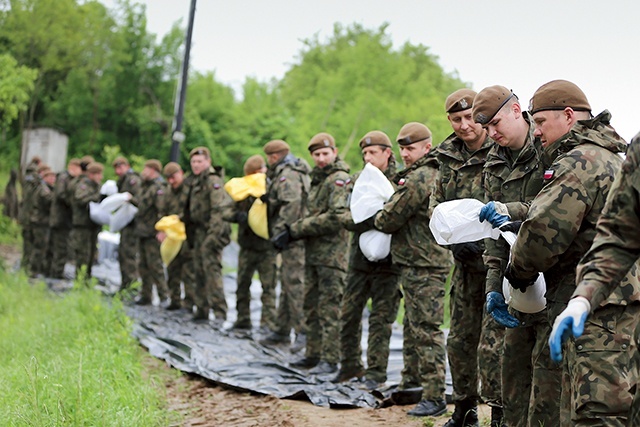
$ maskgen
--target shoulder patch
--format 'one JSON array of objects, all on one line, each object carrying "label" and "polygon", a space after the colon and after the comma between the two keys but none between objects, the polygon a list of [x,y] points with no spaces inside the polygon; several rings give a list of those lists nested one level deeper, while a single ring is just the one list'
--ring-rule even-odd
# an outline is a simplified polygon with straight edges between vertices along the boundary
[{"label": "shoulder patch", "polygon": [[279,179],[280,182],[282,182],[286,181],[286,177],[285,176],[281,176]]},{"label": "shoulder patch", "polygon": [[162,189],[160,189],[157,191],[157,195],[161,195],[164,194]]},{"label": "shoulder patch", "polygon": [[346,185],[350,184],[352,182],[351,178],[348,178],[345,182]]},{"label": "shoulder patch", "polygon": [[85,184],[81,184],[80,187],[81,189],[85,189],[86,187],[86,185]]},{"label": "shoulder patch", "polygon": [[398,185],[404,185],[406,183],[406,179],[405,178],[401,178],[398,182]]},{"label": "shoulder patch", "polygon": [[343,187],[345,185],[345,181],[339,179],[335,181],[335,184],[340,187]]},{"label": "shoulder patch", "polygon": [[132,178],[129,182],[130,185],[135,185],[137,181],[135,181],[137,180]]},{"label": "shoulder patch", "polygon": [[544,171],[543,179],[545,180],[549,180],[553,178],[555,171],[551,169],[549,169]]},{"label": "shoulder patch", "polygon": [[217,183],[214,183],[213,187],[216,191],[217,190],[222,187],[221,186],[221,185]]}]

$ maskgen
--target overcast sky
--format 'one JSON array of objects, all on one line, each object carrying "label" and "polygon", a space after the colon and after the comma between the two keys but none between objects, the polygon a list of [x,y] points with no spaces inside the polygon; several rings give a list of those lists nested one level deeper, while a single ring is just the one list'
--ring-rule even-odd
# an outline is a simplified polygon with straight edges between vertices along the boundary
[{"label": "overcast sky", "polygon": [[[640,2],[629,0],[537,0],[529,2],[510,0],[460,0],[456,1],[428,0],[321,0],[312,2],[299,0],[240,0],[230,1],[198,0],[193,39],[191,66],[198,71],[215,71],[217,79],[238,89],[247,75],[264,81],[282,77],[302,48],[302,40],[318,34],[323,41],[332,34],[334,22],[350,25],[357,22],[368,28],[376,28],[385,22],[389,23],[388,31],[396,47],[407,41],[428,46],[446,72],[457,71],[462,80],[470,83],[477,92],[488,85],[501,84],[513,90],[526,108],[532,95],[539,86],[553,79],[569,79],[583,89],[590,101],[594,114],[608,108],[613,116],[612,124],[628,142],[640,129]],[[190,0],[137,0],[147,6],[148,31],[163,36],[180,17],[186,27]],[[102,0],[108,6],[113,0]]]}]

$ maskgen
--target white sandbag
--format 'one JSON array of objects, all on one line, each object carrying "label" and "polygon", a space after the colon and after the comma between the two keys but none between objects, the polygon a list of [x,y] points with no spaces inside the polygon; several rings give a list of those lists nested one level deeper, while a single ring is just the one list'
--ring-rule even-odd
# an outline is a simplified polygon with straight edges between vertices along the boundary
[{"label": "white sandbag", "polygon": [[114,233],[118,232],[130,223],[133,219],[138,211],[138,208],[127,202],[125,203],[118,209],[110,215],[110,219],[109,223],[110,227],[110,231]]},{"label": "white sandbag", "polygon": [[359,224],[374,215],[383,208],[384,203],[393,195],[394,189],[392,185],[382,172],[376,167],[367,162],[355,183],[351,194],[350,207],[351,213],[354,223]]},{"label": "white sandbag", "polygon": [[99,225],[104,225],[109,224],[110,216],[109,212],[104,210],[99,203],[93,202],[89,202],[89,207],[90,219],[95,223]]},{"label": "white sandbag", "polygon": [[479,215],[480,211],[484,203],[476,199],[469,198],[449,201],[441,203],[434,209],[429,225],[431,231],[438,244],[443,245],[447,245],[460,243],[473,242],[486,238],[491,238],[496,239],[500,237],[500,231],[496,229],[487,221],[479,222]]},{"label": "white sandbag", "polygon": [[391,235],[375,230],[370,230],[361,234],[359,238],[359,246],[362,252],[369,261],[374,262],[381,260],[387,257],[390,253]]},{"label": "white sandbag", "polygon": [[118,193],[117,183],[113,180],[107,180],[102,186],[100,192],[100,194],[108,196]]},{"label": "white sandbag", "polygon": [[117,193],[112,195],[105,198],[100,204],[103,210],[108,212],[112,212],[116,210],[122,206],[127,201],[128,197],[128,193]]},{"label": "white sandbag", "polygon": [[[537,313],[543,310],[546,306],[546,299],[544,296],[546,292],[546,284],[543,273],[539,273],[537,280],[533,285],[527,288],[525,292],[514,289],[506,278],[503,279],[503,284],[502,288],[505,301],[508,305],[521,312],[526,313]],[[512,232],[500,232],[504,239],[512,246],[516,240],[516,234]]]}]

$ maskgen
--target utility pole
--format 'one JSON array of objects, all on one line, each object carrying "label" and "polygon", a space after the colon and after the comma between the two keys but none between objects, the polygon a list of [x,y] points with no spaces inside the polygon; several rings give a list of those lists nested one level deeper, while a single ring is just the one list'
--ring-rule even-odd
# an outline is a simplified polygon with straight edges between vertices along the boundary
[{"label": "utility pole", "polygon": [[196,0],[191,0],[188,25],[186,35],[184,56],[180,76],[178,83],[178,87],[176,99],[174,107],[174,119],[172,129],[172,143],[170,155],[170,161],[179,162],[180,152],[180,145],[185,139],[185,135],[182,131],[184,109],[187,87],[188,75],[190,52],[196,5]]}]

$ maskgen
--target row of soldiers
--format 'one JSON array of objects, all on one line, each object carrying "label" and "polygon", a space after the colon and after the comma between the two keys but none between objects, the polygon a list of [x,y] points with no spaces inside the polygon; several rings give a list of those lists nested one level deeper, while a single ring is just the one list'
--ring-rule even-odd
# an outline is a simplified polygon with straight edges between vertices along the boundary
[{"label": "row of soldiers", "polygon": [[[260,341],[266,345],[291,345],[293,350],[305,347],[305,356],[291,365],[315,375],[331,375],[334,382],[354,381],[370,391],[385,383],[391,330],[402,295],[405,305],[402,379],[397,390],[417,397],[411,416],[436,416],[445,412],[445,354],[449,360],[453,381],[455,411],[446,426],[478,426],[477,403],[484,400],[491,408],[491,426],[584,425],[621,425],[632,422],[629,415],[638,376],[636,327],[640,305],[640,283],[635,259],[613,291],[594,291],[594,268],[578,263],[604,231],[597,222],[603,212],[615,217],[607,208],[607,195],[619,185],[618,172],[633,173],[638,154],[621,161],[627,146],[611,126],[608,110],[594,117],[586,95],[572,82],[557,79],[537,89],[526,112],[513,92],[502,86],[489,86],[478,93],[462,88],[445,99],[445,110],[454,133],[434,149],[430,130],[423,123],[411,122],[403,126],[395,139],[405,168],[398,171],[389,136],[379,131],[370,131],[359,140],[363,161],[380,169],[396,189],[381,211],[359,225],[353,222],[349,208],[350,193],[358,177],[339,156],[334,136],[323,132],[312,137],[307,146],[315,167],[293,155],[287,142],[274,139],[263,146],[266,161],[259,155],[246,160],[245,174],[267,171],[267,193],[261,198],[268,208],[269,241],[256,236],[246,222],[253,197],[234,203],[224,189],[223,169],[212,166],[209,149],[201,146],[190,151],[191,174],[186,176],[178,164],[147,161],[140,180],[123,157],[113,162],[120,179],[117,186],[140,208],[135,219],[122,233],[119,252],[124,289],[138,276],[131,263],[139,252],[142,291],[136,303],[149,304],[154,283],[167,308],[195,307],[194,321],[209,321],[211,308],[216,324],[225,321],[227,307],[222,287],[221,251],[230,242],[230,222],[239,223],[238,239],[241,249],[238,269],[237,328],[250,328],[249,306],[251,277],[257,269],[263,288],[261,326],[272,332]],[[470,197],[485,202],[479,220],[519,234],[512,249],[504,239],[462,243],[446,247],[438,246],[428,227],[433,209],[442,202]],[[187,242],[168,268],[168,287],[161,271],[159,243],[165,236],[151,228],[158,218],[176,213],[187,226]],[[505,276],[518,293],[532,286],[540,272],[546,279],[546,308],[538,313],[522,313],[505,304],[502,282]],[[566,336],[561,319],[575,319],[575,306],[582,307],[583,335],[570,338],[562,364],[552,360],[548,341]],[[373,229],[392,235],[389,257],[370,262],[359,247],[360,235]],[[372,298],[366,370],[362,363],[360,343],[362,311],[368,299]],[[451,324],[446,346],[443,331],[445,284],[452,264],[450,312]],[[275,287],[278,271],[282,288],[276,307]],[[99,201],[98,185],[91,187]],[[186,291],[181,300],[180,283]]]}]

